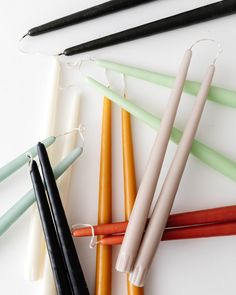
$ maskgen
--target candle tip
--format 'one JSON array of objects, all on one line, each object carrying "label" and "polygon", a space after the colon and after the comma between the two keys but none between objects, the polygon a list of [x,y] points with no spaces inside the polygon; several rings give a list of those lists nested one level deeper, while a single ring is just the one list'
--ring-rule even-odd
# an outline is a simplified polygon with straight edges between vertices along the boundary
[{"label": "candle tip", "polygon": [[27,36],[29,36],[29,32],[28,32],[22,36],[19,41],[20,42]]}]

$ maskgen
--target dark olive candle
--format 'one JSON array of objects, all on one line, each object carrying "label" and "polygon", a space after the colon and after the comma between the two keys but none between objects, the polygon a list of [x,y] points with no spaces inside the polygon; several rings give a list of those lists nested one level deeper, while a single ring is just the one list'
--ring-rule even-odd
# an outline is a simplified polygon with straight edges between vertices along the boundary
[{"label": "dark olive candle", "polygon": [[39,26],[30,29],[26,35],[35,36],[59,29],[89,20],[105,15],[112,13],[129,8],[145,3],[150,2],[155,0],[113,0],[106,2],[89,8],[75,13],[49,22]]},{"label": "dark olive candle", "polygon": [[46,242],[46,244],[50,261],[54,277],[57,293],[61,295],[69,294],[73,294],[71,290],[69,281],[68,279],[63,257],[59,243],[57,238],[57,234],[54,227],[53,220],[51,214],[44,187],[38,168],[37,163],[33,160],[30,166],[30,174],[36,199],[37,204]]},{"label": "dark olive candle", "polygon": [[41,167],[49,202],[56,230],[58,235],[58,239],[64,255],[65,261],[72,287],[74,295],[88,295],[89,293],[88,289],[81,266],[76,251],[64,210],[62,204],[61,200],[55,179],[53,173],[45,146],[41,143],[38,143],[37,148],[39,160]]},{"label": "dark olive candle", "polygon": [[175,29],[187,26],[209,20],[225,16],[236,12],[236,0],[225,0],[204,6],[191,10],[175,15],[142,25],[126,30],[103,37],[87,42],[66,49],[58,55],[64,55],[68,56],[85,52],[121,43],[137,39],[156,34]]}]

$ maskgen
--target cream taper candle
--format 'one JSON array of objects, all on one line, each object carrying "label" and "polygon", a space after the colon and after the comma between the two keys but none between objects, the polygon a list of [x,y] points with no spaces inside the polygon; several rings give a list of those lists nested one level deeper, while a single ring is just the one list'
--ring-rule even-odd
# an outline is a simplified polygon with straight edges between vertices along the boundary
[{"label": "cream taper candle", "polygon": [[192,55],[192,52],[189,48],[185,53],[178,73],[176,79],[175,84],[172,90],[166,110],[162,119],[160,129],[158,133],[149,158],[146,169],[139,188],[138,191],[133,209],[130,217],[129,222],[121,248],[118,257],[116,265],[116,269],[121,272],[127,272],[131,271],[140,245],[151,204],[156,188],[162,165],[171,133],[179,103],[183,89]]},{"label": "cream taper candle", "polygon": [[[25,279],[34,281],[40,278],[43,266],[45,246],[41,223],[36,205],[33,205],[32,212],[29,234],[28,251],[27,259],[25,267]],[[49,100],[47,103],[48,107],[47,114],[47,122],[45,130],[46,136],[55,134],[55,125],[57,108],[58,100],[58,93],[60,78],[60,65],[57,59],[54,57],[52,65],[52,71],[49,86],[50,84],[50,89]],[[52,159],[53,154],[52,150],[49,150],[50,155],[50,159]]]}]

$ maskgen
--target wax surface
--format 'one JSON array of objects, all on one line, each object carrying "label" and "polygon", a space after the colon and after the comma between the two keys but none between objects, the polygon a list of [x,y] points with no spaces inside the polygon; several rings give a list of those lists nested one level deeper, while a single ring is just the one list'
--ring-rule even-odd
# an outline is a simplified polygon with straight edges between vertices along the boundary
[{"label": "wax surface", "polygon": [[55,20],[39,26],[33,28],[28,31],[28,35],[35,36],[60,29],[69,26],[89,20],[106,15],[112,13],[128,8],[144,3],[154,1],[152,0],[111,0],[95,6],[89,8],[75,13]]},{"label": "wax surface", "polygon": [[64,263],[64,257],[59,244],[56,231],[54,226],[54,222],[51,214],[50,209],[45,191],[45,188],[43,184],[37,164],[35,161],[33,161],[30,168],[30,173],[34,191],[40,216],[45,238],[48,251],[57,289],[58,294],[71,294],[71,289],[69,281],[66,275],[66,271]]},{"label": "wax surface", "polygon": [[[132,133],[130,115],[126,110],[122,110],[122,131],[123,163],[124,185],[124,193],[125,215],[125,220],[128,221],[134,204],[137,191],[136,190],[136,182],[135,167],[133,150]],[[144,294],[144,289],[135,286],[130,283],[128,277],[129,276],[127,273],[127,285],[128,295],[140,295]]]},{"label": "wax surface", "polygon": [[113,45],[142,38],[153,35],[187,26],[202,22],[216,18],[222,17],[236,12],[236,2],[233,0],[224,0],[204,6],[191,10],[183,12],[178,14],[145,24],[125,30],[120,32],[109,35],[87,42],[68,48],[64,50],[63,54],[68,56],[102,48]]},{"label": "wax surface", "polygon": [[[147,81],[153,83],[170,88],[173,86],[176,77],[168,75],[143,69],[130,66],[122,64],[120,64],[105,60],[96,60],[96,64],[107,69],[116,71],[124,74],[130,76]],[[231,90],[215,86],[211,86],[208,95],[208,99],[212,101],[220,104],[226,106],[236,108],[236,91]],[[196,96],[199,90],[200,86],[200,82],[186,80],[184,88],[184,92]]]},{"label": "wax surface", "polygon": [[[33,147],[29,149],[25,152],[19,156],[2,167],[0,169],[0,182],[1,182],[19,169],[28,162],[29,158],[28,158],[27,154],[29,154],[33,157],[35,157],[37,155],[37,151],[36,146],[33,146]],[[57,137],[51,136],[42,141],[45,145],[47,147],[48,147],[54,143]]]},{"label": "wax surface", "polygon": [[[102,224],[104,223],[111,222],[112,218],[112,181],[111,146],[111,137],[112,133],[111,120],[111,111],[112,103],[108,98],[104,97],[103,108],[102,128],[101,135],[101,143],[100,166],[99,191],[98,206],[98,224]],[[112,268],[112,248],[108,246],[98,245],[97,249],[96,264],[96,295],[111,295],[111,284],[112,276],[111,278]]]},{"label": "wax surface", "polygon": [[[4,214],[0,217],[0,236],[5,233],[18,218],[35,202],[35,197],[33,189],[31,189]],[[53,171],[54,173],[55,179],[59,178],[74,162],[81,154],[83,150],[81,147],[77,147],[79,148],[74,149],[71,153],[56,166]]]},{"label": "wax surface", "polygon": [[[192,144],[191,153],[201,161],[217,171],[221,173],[232,180],[236,181],[236,163],[231,160],[208,146],[195,139]],[[118,94],[114,91],[108,88],[102,84],[93,79],[88,76],[87,80],[96,90],[104,95],[107,95],[112,101],[128,111],[133,115],[147,124],[154,129],[159,130],[161,119],[146,111]],[[182,135],[182,132],[176,128],[172,128],[171,140],[176,143],[179,143]]]}]

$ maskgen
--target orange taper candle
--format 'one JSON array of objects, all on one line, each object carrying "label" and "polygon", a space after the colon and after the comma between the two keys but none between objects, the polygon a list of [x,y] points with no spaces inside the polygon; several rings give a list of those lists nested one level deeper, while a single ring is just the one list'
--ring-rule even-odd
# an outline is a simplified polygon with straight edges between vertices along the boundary
[{"label": "orange taper candle", "polygon": [[[122,136],[123,158],[123,163],[124,185],[124,192],[125,214],[125,219],[128,221],[130,215],[134,204],[137,191],[136,190],[136,181],[135,170],[133,150],[132,133],[131,129],[130,114],[126,111],[122,109]],[[127,275],[127,285],[128,295],[144,295],[144,288],[137,287],[131,284],[128,279],[129,275]]]},{"label": "orange taper candle", "polygon": [[[98,208],[98,224],[108,223],[112,221],[112,171],[111,158],[112,154],[111,135],[112,131],[111,120],[111,101],[104,96],[102,125],[101,142],[100,167],[99,193]],[[112,271],[112,246],[97,245],[96,266],[96,295],[111,295],[111,287],[112,279],[111,275]]]}]

